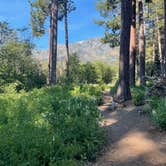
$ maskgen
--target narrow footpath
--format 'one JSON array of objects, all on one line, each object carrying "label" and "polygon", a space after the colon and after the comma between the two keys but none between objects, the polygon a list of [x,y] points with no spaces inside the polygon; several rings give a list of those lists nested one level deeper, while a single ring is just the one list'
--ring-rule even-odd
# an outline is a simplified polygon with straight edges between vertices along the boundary
[{"label": "narrow footpath", "polygon": [[166,166],[166,132],[162,132],[157,129],[153,124],[147,115],[143,113],[140,113],[141,107],[135,107],[134,105],[130,104],[123,108],[112,109],[108,93],[104,94],[105,104],[99,107],[104,117],[103,126],[108,132],[108,138],[109,142],[104,153],[97,159],[96,163],[91,164],[91,166]]}]

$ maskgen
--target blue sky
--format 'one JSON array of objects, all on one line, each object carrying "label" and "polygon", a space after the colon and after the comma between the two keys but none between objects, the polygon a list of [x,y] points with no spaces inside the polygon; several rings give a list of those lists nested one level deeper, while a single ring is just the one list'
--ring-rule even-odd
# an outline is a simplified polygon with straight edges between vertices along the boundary
[{"label": "blue sky", "polygon": [[[72,12],[69,16],[69,31],[70,43],[91,38],[94,37],[99,37],[103,36],[103,28],[99,27],[99,26],[94,24],[94,19],[98,18],[99,17],[99,13],[97,12],[95,8],[95,4],[97,0],[74,0],[76,5],[76,11]],[[10,26],[15,28],[30,27],[30,9],[27,0],[0,0],[0,21],[6,21],[10,23]],[[47,48],[48,46],[48,34],[47,34],[40,38],[34,39],[34,41],[38,48],[43,49]],[[64,43],[64,26],[63,22],[59,22],[59,32],[58,43]]]}]

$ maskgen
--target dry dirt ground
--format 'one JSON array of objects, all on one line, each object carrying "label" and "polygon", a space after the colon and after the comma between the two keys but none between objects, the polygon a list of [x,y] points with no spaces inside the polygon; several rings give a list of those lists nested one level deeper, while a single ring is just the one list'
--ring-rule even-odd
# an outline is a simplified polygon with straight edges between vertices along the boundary
[{"label": "dry dirt ground", "polygon": [[125,107],[114,110],[110,110],[109,96],[106,93],[104,97],[106,103],[99,108],[104,116],[103,126],[105,127],[108,132],[108,136],[109,142],[104,153],[99,157],[95,163],[89,164],[92,166],[166,166],[166,132],[159,131],[153,124],[149,119],[148,115],[139,113],[138,110],[143,109],[140,107],[136,107],[131,104]]}]

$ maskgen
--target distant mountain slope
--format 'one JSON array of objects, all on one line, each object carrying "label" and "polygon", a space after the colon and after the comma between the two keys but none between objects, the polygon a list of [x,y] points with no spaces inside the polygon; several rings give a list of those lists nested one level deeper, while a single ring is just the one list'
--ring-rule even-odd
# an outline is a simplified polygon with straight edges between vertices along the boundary
[{"label": "distant mountain slope", "polygon": [[[70,48],[70,54],[75,53],[79,56],[80,60],[84,62],[89,61],[101,61],[109,63],[114,62],[118,60],[119,48],[110,48],[108,44],[105,44],[101,43],[100,38],[92,38],[94,39],[85,40],[70,44],[69,46]],[[46,50],[34,50],[34,52],[33,53],[36,58],[41,61],[45,61],[48,60],[48,51]],[[66,50],[65,45],[61,45],[58,45],[58,60],[64,60],[66,56]]]}]

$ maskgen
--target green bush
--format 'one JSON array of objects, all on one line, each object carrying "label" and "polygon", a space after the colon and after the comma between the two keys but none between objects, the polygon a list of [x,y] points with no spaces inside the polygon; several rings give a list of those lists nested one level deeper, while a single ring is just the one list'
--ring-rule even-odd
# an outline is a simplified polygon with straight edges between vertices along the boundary
[{"label": "green bush", "polygon": [[16,82],[20,84],[20,88],[27,90],[27,91],[32,89],[36,87],[39,88],[46,84],[46,76],[41,68],[40,64],[32,57],[32,44],[26,41],[11,41],[0,47],[0,67],[1,65],[0,72],[0,86],[4,86],[7,84],[14,83]]},{"label": "green bush", "polygon": [[161,98],[153,97],[150,101],[150,102],[152,109],[152,117],[156,124],[161,128],[166,130],[166,98]]},{"label": "green bush", "polygon": [[65,165],[73,166],[77,166],[84,161],[89,161],[94,160],[97,154],[102,147],[105,139],[104,132],[99,123],[101,118],[100,113],[97,108],[97,102],[96,97],[98,94],[97,88],[86,85],[86,87],[74,87],[76,88],[66,86],[62,87],[57,86],[49,88],[35,89],[31,92],[27,93],[24,92],[20,93],[13,92],[13,94],[5,93],[7,94],[1,94],[0,99],[0,165],[4,166],[9,165],[15,166],[20,165],[30,165],[37,166],[42,165],[67,166]]},{"label": "green bush", "polygon": [[[82,83],[93,84],[99,84],[103,83],[107,84],[112,82],[116,76],[117,70],[116,70],[108,64],[107,63],[99,62],[91,62],[81,63],[80,59],[79,58],[76,54],[74,54],[70,56],[69,79],[68,77],[67,83],[84,84]],[[62,83],[66,80],[64,78],[63,80],[66,71],[65,71],[60,75],[59,76],[59,82]]]},{"label": "green bush", "polygon": [[116,81],[114,85],[111,87],[110,92],[110,93],[112,96],[116,94],[118,88],[119,82],[120,81]]},{"label": "green bush", "polygon": [[150,105],[152,108],[153,109],[157,109],[158,105],[160,102],[161,99],[163,99],[157,96],[151,96],[148,101]]},{"label": "green bush", "polygon": [[133,87],[131,90],[133,103],[137,106],[145,104],[145,88],[143,87]]},{"label": "green bush", "polygon": [[99,105],[103,103],[103,95],[102,91],[106,88],[101,85],[90,85],[86,84],[81,86],[80,87],[80,92],[82,93],[86,93],[88,95],[95,97],[98,105]]},{"label": "green bush", "polygon": [[151,106],[147,103],[147,104],[144,105],[143,110],[145,113],[151,114],[152,110]]}]

